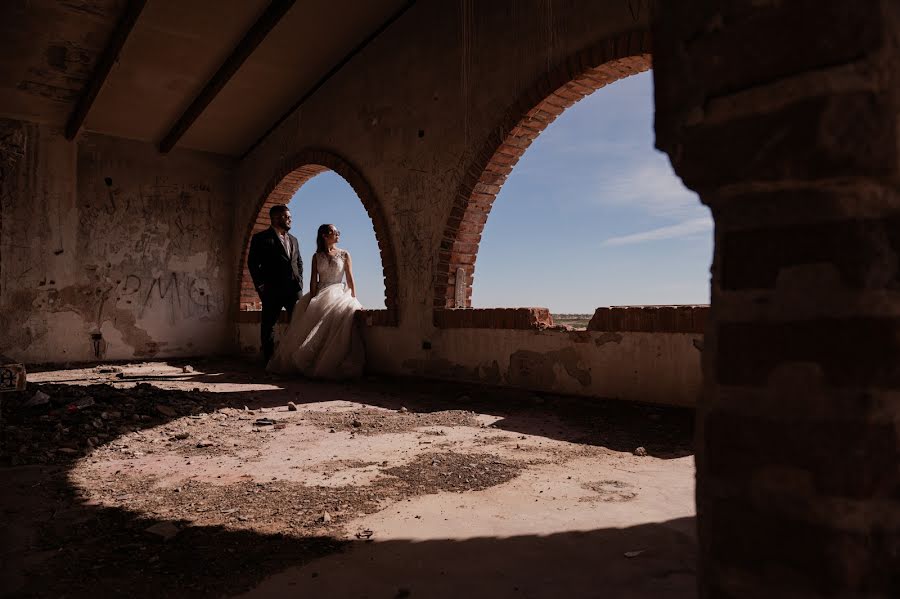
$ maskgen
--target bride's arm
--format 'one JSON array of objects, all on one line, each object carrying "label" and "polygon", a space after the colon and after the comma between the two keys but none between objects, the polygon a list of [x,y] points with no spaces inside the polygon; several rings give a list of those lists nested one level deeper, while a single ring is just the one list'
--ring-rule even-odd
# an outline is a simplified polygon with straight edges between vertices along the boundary
[{"label": "bride's arm", "polygon": [[317,254],[313,254],[311,262],[310,285],[310,296],[311,298],[316,296],[318,289]]},{"label": "bride's arm", "polygon": [[345,257],[346,273],[347,285],[351,292],[352,297],[356,297],[355,283],[353,278],[351,257],[349,252],[346,252]]}]

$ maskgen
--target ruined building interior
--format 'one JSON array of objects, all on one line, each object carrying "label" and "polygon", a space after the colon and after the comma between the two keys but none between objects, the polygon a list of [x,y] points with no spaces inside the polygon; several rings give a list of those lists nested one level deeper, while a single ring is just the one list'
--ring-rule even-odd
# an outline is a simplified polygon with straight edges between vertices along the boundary
[{"label": "ruined building interior", "polygon": [[[11,597],[164,596],[459,597],[899,597],[900,578],[900,3],[895,0],[732,0],[695,2],[634,0],[5,0],[0,9],[0,320],[2,461],[0,595]],[[479,244],[495,198],[527,147],[566,109],[618,79],[652,70],[655,142],[682,181],[712,213],[715,228],[709,306],[598,307],[585,331],[557,325],[546,307],[471,308]],[[366,373],[358,380],[324,381],[266,373],[258,359],[260,310],[246,262],[250,236],[269,227],[268,211],[327,170],[349,183],[371,220],[383,270],[385,307],[356,313],[365,347]]]}]

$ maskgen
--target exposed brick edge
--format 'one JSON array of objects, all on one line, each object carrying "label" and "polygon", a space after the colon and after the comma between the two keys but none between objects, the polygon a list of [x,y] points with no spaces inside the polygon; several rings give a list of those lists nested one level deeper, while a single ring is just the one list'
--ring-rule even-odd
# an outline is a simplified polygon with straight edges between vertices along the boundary
[{"label": "exposed brick edge", "polygon": [[440,247],[433,296],[436,327],[447,321],[438,315],[441,310],[454,307],[456,291],[456,271],[458,267],[466,267],[465,296],[466,306],[470,306],[476,256],[483,229],[493,202],[513,167],[534,139],[567,108],[598,89],[617,80],[649,69],[651,65],[651,46],[649,30],[637,30],[608,38],[571,56],[538,80],[508,109],[499,124],[482,144],[480,150],[465,174],[448,217]]},{"label": "exposed brick edge", "polygon": [[[396,322],[392,318],[390,311],[383,309],[376,310],[360,310],[355,313],[355,317],[358,323],[364,326],[374,327],[375,326],[396,326]],[[237,323],[250,324],[259,324],[261,319],[261,310],[243,310],[238,312],[237,319]],[[282,312],[279,318],[279,322],[285,323],[289,321],[286,312]]]},{"label": "exposed brick edge", "polygon": [[553,321],[548,308],[537,307],[522,307],[518,308],[458,309],[444,309],[435,311],[435,325],[440,328],[448,329],[457,328],[499,329],[530,330],[540,330],[549,328],[553,326]]},{"label": "exposed brick edge", "polygon": [[260,309],[259,300],[254,288],[246,265],[250,239],[253,234],[269,226],[268,211],[271,206],[278,203],[287,204],[300,187],[314,176],[327,170],[335,171],[348,182],[362,202],[372,222],[381,256],[385,286],[385,315],[378,318],[383,326],[396,326],[398,321],[398,277],[397,262],[389,226],[383,207],[366,179],[346,160],[327,150],[309,149],[300,152],[281,162],[266,187],[258,202],[254,221],[248,226],[244,237],[240,262],[237,266],[237,289],[234,295],[237,304],[238,322],[244,322],[240,314]]},{"label": "exposed brick edge", "polygon": [[622,332],[649,332],[694,333],[703,334],[709,314],[709,305],[698,305],[696,306],[645,306],[623,307],[605,307],[597,308],[587,327],[587,331]]}]

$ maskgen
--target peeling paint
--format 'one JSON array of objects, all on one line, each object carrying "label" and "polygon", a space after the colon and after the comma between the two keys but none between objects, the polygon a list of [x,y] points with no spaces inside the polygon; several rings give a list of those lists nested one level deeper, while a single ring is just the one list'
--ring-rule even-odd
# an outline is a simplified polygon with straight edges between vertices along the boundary
[{"label": "peeling paint", "polygon": [[591,384],[591,371],[583,366],[578,352],[573,348],[565,348],[557,351],[541,352],[526,350],[516,351],[510,355],[509,368],[507,374],[507,379],[510,384],[535,388],[552,389],[558,381],[557,373],[555,367],[560,366],[571,377],[584,387]]},{"label": "peeling paint", "polygon": [[604,345],[608,343],[621,343],[623,337],[620,333],[610,332],[599,334],[594,340],[595,345],[599,347]]},{"label": "peeling paint", "polygon": [[430,360],[416,359],[408,359],[403,362],[403,367],[410,375],[460,380],[480,380],[478,367],[468,367],[443,359],[434,359]]},{"label": "peeling paint", "polygon": [[498,361],[494,360],[490,365],[481,365],[479,368],[479,380],[487,384],[498,385],[502,383],[503,379]]},{"label": "peeling paint", "polygon": [[569,338],[575,343],[588,343],[591,341],[592,335],[589,331],[571,331],[569,334]]}]

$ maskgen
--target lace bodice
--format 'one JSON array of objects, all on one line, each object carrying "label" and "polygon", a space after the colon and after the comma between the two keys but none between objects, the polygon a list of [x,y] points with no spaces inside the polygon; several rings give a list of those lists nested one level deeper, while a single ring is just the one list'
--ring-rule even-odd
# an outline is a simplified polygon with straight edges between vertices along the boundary
[{"label": "lace bodice", "polygon": [[344,276],[347,252],[341,249],[333,255],[329,254],[316,253],[315,257],[319,280],[320,287],[341,283]]}]

